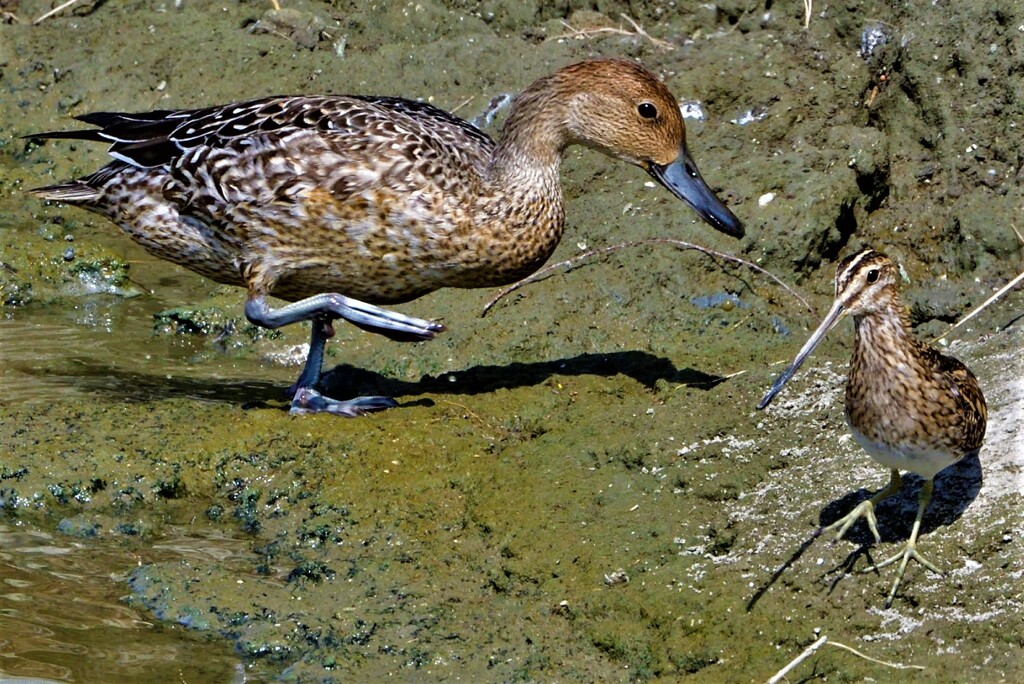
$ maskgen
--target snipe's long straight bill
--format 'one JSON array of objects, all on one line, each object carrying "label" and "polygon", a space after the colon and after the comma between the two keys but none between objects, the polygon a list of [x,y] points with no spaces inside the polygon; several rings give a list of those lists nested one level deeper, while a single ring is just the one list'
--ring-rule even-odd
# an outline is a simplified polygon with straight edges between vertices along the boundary
[{"label": "snipe's long straight bill", "polygon": [[836,301],[822,322],[801,349],[791,363],[773,384],[757,406],[759,410],[766,408],[787,382],[791,379],[802,364],[820,343],[828,332],[844,317],[847,312],[839,301]]},{"label": "snipe's long straight bill", "polygon": [[721,232],[739,238],[744,236],[744,228],[739,220],[711,190],[703,179],[685,144],[682,144],[677,160],[665,165],[650,163],[647,168],[648,172],[660,183],[676,196],[688,204],[710,225]]}]

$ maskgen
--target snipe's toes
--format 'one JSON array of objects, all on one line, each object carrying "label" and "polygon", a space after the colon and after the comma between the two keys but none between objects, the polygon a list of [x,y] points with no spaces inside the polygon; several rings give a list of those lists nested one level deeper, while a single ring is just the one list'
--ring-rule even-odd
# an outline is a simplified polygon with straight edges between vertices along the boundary
[{"label": "snipe's toes", "polygon": [[894,582],[885,604],[885,609],[890,607],[903,578],[907,566],[910,560],[916,560],[929,570],[939,575],[946,575],[943,571],[927,560],[917,551],[915,542],[911,541],[906,544],[903,550],[893,556],[863,570],[864,573],[879,570],[900,560],[900,565]]},{"label": "snipe's toes", "polygon": [[874,511],[874,503],[870,499],[862,502],[849,513],[835,522],[829,525],[822,530],[824,532],[830,532],[838,529],[833,541],[839,541],[857,520],[862,517],[866,518],[868,526],[874,536],[876,543],[880,542],[880,535],[877,529],[877,523]]}]

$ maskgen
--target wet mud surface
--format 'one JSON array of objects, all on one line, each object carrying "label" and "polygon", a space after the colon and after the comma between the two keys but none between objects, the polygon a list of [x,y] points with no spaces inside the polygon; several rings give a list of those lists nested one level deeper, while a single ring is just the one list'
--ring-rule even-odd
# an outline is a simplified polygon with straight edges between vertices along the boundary
[{"label": "wet mud surface", "polygon": [[[0,24],[0,379],[0,501],[5,521],[96,549],[132,611],[217,638],[260,677],[299,681],[765,681],[822,634],[883,661],[923,666],[934,681],[1020,681],[1024,459],[1024,293],[1014,291],[949,336],[949,349],[977,373],[992,414],[982,454],[940,473],[919,546],[946,576],[911,565],[892,609],[882,608],[893,574],[856,572],[893,552],[908,537],[922,480],[907,475],[902,493],[878,507],[880,545],[861,522],[837,544],[811,536],[885,484],[889,475],[862,452],[846,431],[840,400],[852,329],[836,329],[767,413],[754,410],[757,400],[819,320],[759,273],[663,246],[627,249],[524,287],[480,316],[493,291],[441,291],[398,308],[416,316],[442,319],[450,330],[432,342],[405,346],[343,327],[328,348],[326,388],[396,395],[400,408],[356,420],[288,414],[282,391],[296,378],[308,332],[299,325],[270,335],[245,324],[242,293],[156,260],[96,216],[27,198],[24,190],[92,171],[104,162],[103,145],[26,142],[28,132],[69,128],[81,113],[199,106],[277,93],[366,93],[421,98],[471,119],[495,97],[571,61],[595,54],[634,57],[663,77],[678,98],[700,102],[706,119],[689,121],[689,146],[704,176],[748,227],[740,242],[714,232],[638,170],[573,147],[562,166],[568,226],[554,261],[630,240],[667,236],[735,254],[771,270],[826,311],[837,259],[867,244],[891,255],[905,272],[904,295],[920,338],[937,336],[1021,270],[1024,10],[1015,2],[816,5],[805,30],[802,3],[599,3],[583,12],[581,3],[284,3],[289,13],[267,14],[269,3],[89,3],[32,26],[50,4],[25,0],[4,6],[22,21]],[[920,678],[825,646],[790,675],[790,681],[906,680]],[[159,550],[190,528],[234,540],[231,556]],[[635,30],[619,13],[633,17],[651,38],[593,29]],[[223,669],[187,681],[224,681]]]}]

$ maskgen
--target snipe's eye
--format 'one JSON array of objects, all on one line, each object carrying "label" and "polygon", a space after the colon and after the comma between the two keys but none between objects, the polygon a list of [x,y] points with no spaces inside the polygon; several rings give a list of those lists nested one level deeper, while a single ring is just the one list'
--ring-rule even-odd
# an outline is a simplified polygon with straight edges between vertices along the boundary
[{"label": "snipe's eye", "polygon": [[880,273],[879,269],[870,269],[867,274],[867,283],[874,283],[878,280]]},{"label": "snipe's eye", "polygon": [[638,112],[643,118],[650,119],[656,118],[658,113],[656,106],[649,102],[644,102],[638,105]]}]

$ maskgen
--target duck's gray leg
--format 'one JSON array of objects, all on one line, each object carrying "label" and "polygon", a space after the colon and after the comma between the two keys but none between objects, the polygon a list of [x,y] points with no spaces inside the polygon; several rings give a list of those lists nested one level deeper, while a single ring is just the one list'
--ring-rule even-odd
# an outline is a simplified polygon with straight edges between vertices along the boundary
[{"label": "duck's gray leg", "polygon": [[319,380],[326,340],[333,335],[331,320],[344,319],[365,330],[383,335],[399,341],[416,341],[430,339],[445,329],[441,324],[407,316],[333,293],[324,293],[274,309],[270,307],[263,295],[251,295],[246,304],[245,311],[247,319],[254,324],[272,329],[303,320],[310,320],[312,324],[310,347],[304,367],[293,389],[291,412],[299,414],[325,412],[351,417],[396,406],[396,402],[390,397],[368,396],[342,401],[323,396],[315,387]]},{"label": "duck's gray leg", "polygon": [[419,341],[433,338],[436,334],[446,329],[442,324],[404,315],[334,293],[320,294],[274,309],[269,306],[264,295],[250,295],[245,307],[245,313],[248,320],[257,325],[272,329],[300,321],[320,319],[326,321],[343,319],[367,331],[383,335],[398,341]]}]

